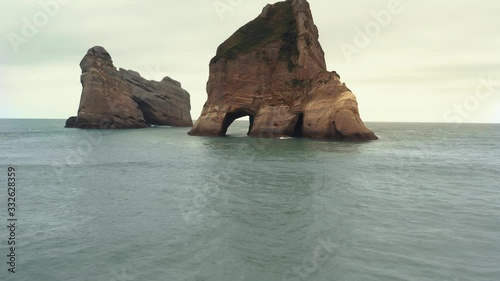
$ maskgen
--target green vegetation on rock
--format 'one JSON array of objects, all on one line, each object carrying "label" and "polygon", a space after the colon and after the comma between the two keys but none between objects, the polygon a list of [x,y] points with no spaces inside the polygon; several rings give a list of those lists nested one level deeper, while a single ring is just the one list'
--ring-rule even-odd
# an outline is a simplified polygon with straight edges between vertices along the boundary
[{"label": "green vegetation on rock", "polygon": [[291,79],[293,80],[289,81],[289,85],[293,88],[307,88],[311,86],[312,82],[312,80],[307,80]]},{"label": "green vegetation on rock", "polygon": [[296,45],[297,37],[297,24],[294,17],[292,7],[290,1],[276,3],[270,7],[265,17],[260,16],[239,29],[233,35],[220,45],[217,51],[217,55],[211,60],[211,64],[215,63],[223,58],[229,60],[236,58],[239,54],[245,54],[249,53],[255,49],[274,42],[281,39],[284,43],[280,50],[280,60],[284,61],[288,61],[288,67],[290,72],[296,67],[293,59],[299,55],[299,52]]}]

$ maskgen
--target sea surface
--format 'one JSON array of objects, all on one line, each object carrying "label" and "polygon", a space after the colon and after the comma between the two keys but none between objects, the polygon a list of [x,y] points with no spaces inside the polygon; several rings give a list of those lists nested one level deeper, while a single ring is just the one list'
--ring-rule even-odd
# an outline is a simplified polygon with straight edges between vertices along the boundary
[{"label": "sea surface", "polygon": [[[500,125],[481,125],[368,123],[381,139],[367,143],[345,143],[295,139],[257,139],[245,137],[249,121],[237,121],[231,126],[229,136],[224,138],[191,137],[186,135],[188,129],[161,127],[145,129],[112,131],[63,129],[64,120],[0,120],[0,280],[31,281],[304,281],[332,280],[337,281],[499,281],[500,275]],[[11,166],[16,169],[16,274],[8,273],[7,170]]]}]

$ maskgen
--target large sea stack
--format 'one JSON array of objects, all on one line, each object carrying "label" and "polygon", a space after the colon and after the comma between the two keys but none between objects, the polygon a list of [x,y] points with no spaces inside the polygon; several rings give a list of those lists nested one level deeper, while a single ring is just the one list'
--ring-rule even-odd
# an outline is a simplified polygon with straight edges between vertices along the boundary
[{"label": "large sea stack", "polygon": [[216,56],[210,61],[210,76],[207,84],[208,100],[204,106],[200,117],[189,134],[200,136],[224,136],[228,128],[235,119],[246,116],[250,118],[249,136],[256,137],[305,137],[318,139],[364,141],[377,139],[374,133],[365,127],[359,115],[356,97],[341,81],[337,72],[327,72],[324,53],[318,39],[318,30],[313,21],[309,3],[304,0],[289,0],[271,5],[267,5],[259,16],[238,30],[218,48]]},{"label": "large sea stack", "polygon": [[81,62],[80,66],[82,70],[81,81],[83,88],[80,104],[78,111],[78,116],[69,118],[66,123],[66,127],[71,127],[89,129],[119,129],[144,128],[153,125],[165,126],[188,127],[192,126],[190,99],[189,93],[182,88],[180,83],[166,76],[161,82],[145,80],[135,71],[121,69],[117,70],[114,66],[110,54],[102,47],[97,46],[90,49]]}]

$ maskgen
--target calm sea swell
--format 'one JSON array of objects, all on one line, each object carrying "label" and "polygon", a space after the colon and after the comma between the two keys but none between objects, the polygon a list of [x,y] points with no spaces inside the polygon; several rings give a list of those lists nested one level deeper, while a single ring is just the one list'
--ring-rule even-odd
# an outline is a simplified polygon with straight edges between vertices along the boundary
[{"label": "calm sea swell", "polygon": [[[381,137],[379,141],[361,144],[324,142],[298,139],[286,140],[253,139],[245,137],[246,122],[235,122],[226,138],[188,137],[185,129],[173,128],[115,131],[81,131],[61,128],[62,120],[0,120],[0,166],[4,171],[0,179],[5,183],[7,166],[12,165],[18,170],[18,262],[16,275],[8,274],[6,262],[7,243],[5,226],[0,231],[0,280],[80,281],[165,280],[207,281],[342,280],[427,280],[431,281],[500,280],[500,159],[500,125],[395,124],[379,123],[368,125]],[[0,200],[0,221],[6,223],[6,201]],[[5,184],[1,198],[7,193]]]}]

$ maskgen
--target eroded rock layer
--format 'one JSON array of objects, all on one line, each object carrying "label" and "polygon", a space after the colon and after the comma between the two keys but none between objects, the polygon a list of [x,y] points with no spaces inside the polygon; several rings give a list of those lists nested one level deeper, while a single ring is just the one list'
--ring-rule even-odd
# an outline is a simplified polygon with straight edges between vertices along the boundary
[{"label": "eroded rock layer", "polygon": [[113,129],[144,128],[152,125],[186,127],[192,126],[190,99],[189,93],[182,88],[180,83],[168,77],[159,82],[146,80],[134,71],[121,69],[117,70],[114,66],[110,55],[104,48],[96,46],[90,49],[79,65],[82,70],[81,81],[83,88],[78,112],[78,116],[69,118],[65,127]]},{"label": "eroded rock layer", "polygon": [[235,119],[245,116],[250,116],[250,126],[248,135],[254,137],[306,137],[319,139],[364,141],[377,139],[374,133],[365,127],[359,115],[356,97],[341,81],[336,72],[327,72],[323,49],[318,40],[319,34],[311,13],[309,3],[304,0],[289,0],[266,6],[258,17],[238,30],[218,48],[216,56],[210,61],[210,72],[207,87],[208,99],[204,106],[200,117],[189,134],[200,136],[224,136],[229,126]]}]

